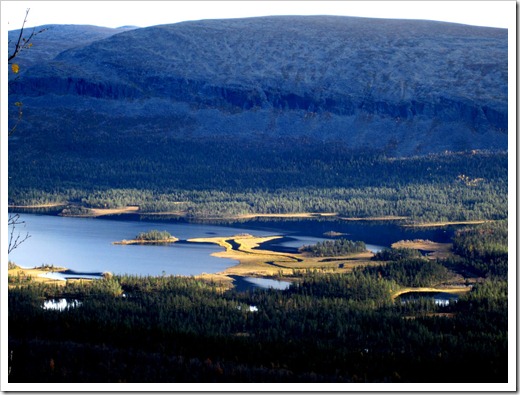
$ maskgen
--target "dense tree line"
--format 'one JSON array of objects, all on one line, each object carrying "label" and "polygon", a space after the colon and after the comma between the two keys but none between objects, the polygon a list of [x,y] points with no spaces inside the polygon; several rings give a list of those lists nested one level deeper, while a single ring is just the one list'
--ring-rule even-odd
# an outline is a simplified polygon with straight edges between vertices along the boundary
[{"label": "dense tree line", "polygon": [[454,249],[456,253],[467,258],[491,261],[507,257],[508,249],[508,221],[500,221],[496,222],[485,223],[474,227],[467,227],[457,230],[453,239],[454,243]]},{"label": "dense tree line", "polygon": [[340,237],[339,239],[327,240],[311,245],[305,245],[299,248],[300,252],[308,253],[313,256],[320,257],[329,257],[345,255],[353,253],[366,251],[366,246],[364,242],[360,241],[354,241]]},{"label": "dense tree line", "polygon": [[465,186],[447,184],[444,188],[424,185],[414,185],[397,189],[375,187],[363,189],[338,188],[317,190],[309,189],[277,190],[271,191],[259,190],[237,193],[216,190],[206,191],[195,191],[181,190],[170,193],[159,193],[149,190],[137,191],[133,189],[124,189],[93,192],[98,196],[94,205],[90,205],[90,191],[74,189],[71,194],[65,190],[45,194],[40,198],[33,197],[31,189],[27,195],[24,190],[10,190],[10,204],[29,205],[73,201],[80,191],[87,197],[68,207],[64,214],[82,214],[86,207],[114,208],[137,204],[142,212],[164,212],[179,213],[189,217],[202,219],[254,213],[272,214],[302,212],[336,212],[345,217],[394,216],[406,216],[412,221],[420,222],[456,220],[503,219],[507,217],[507,193],[498,195],[490,190],[479,190],[473,189],[464,193],[464,198],[460,197]]},{"label": "dense tree line", "polygon": [[431,287],[443,283],[451,277],[451,273],[445,266],[438,262],[423,258],[402,258],[398,260],[390,262],[383,265],[371,266],[362,270],[366,273],[380,276],[385,279],[390,279],[396,282],[400,285],[410,287]]},{"label": "dense tree line", "polygon": [[[496,282],[477,286],[466,298],[448,307],[393,303],[389,294],[399,286],[393,281],[362,271],[349,274],[328,274],[308,273],[287,290],[222,291],[217,283],[210,283],[193,278],[116,276],[92,282],[70,283],[63,287],[33,283],[9,290],[9,350],[12,354],[10,382],[319,382],[502,382],[507,380],[507,286]],[[62,311],[42,310],[43,300],[63,297],[81,301],[80,305]],[[435,315],[447,311],[451,316]]]},{"label": "dense tree line", "polygon": [[295,294],[301,294],[313,297],[324,297],[343,298],[373,307],[388,306],[391,302],[391,293],[399,289],[399,285],[391,279],[387,280],[364,271],[356,270],[353,274],[348,276],[337,274],[309,273],[303,277],[303,280],[293,285],[289,292]]},{"label": "dense tree line", "polygon": [[9,203],[20,205],[64,202],[89,208],[111,208],[137,204],[143,212],[181,212],[193,218],[210,218],[253,213],[334,212],[350,217],[359,217],[391,215],[408,217],[413,221],[503,219],[507,218],[507,153],[476,153],[435,155],[412,158],[389,158],[377,153],[354,153],[343,148],[317,143],[287,145],[259,146],[251,142],[246,145],[235,142],[195,142],[171,140],[160,143],[131,144],[121,140],[121,149],[116,152],[105,152],[86,143],[72,158],[49,146],[60,142],[44,142],[38,154],[18,143],[9,146]]},{"label": "dense tree line", "polygon": [[[446,280],[451,261],[431,261],[400,249],[391,253],[383,251],[379,257],[387,259],[385,264],[356,269],[350,273],[323,273],[311,270],[296,272],[290,288],[284,291],[255,289],[246,291],[224,290],[219,283],[188,277],[162,276],[155,277],[113,276],[90,282],[69,282],[64,286],[40,284],[22,280],[8,293],[9,349],[12,353],[10,382],[19,382],[215,382],[507,382],[508,346],[508,281],[494,276],[474,285],[472,291],[446,307],[421,298],[417,303],[401,303],[392,299],[392,294],[404,286],[430,286]],[[497,229],[489,239],[504,243],[504,224],[466,227],[456,237],[472,237],[485,229]],[[62,311],[43,310],[42,301],[60,298],[80,302]],[[482,243],[476,245],[478,255],[484,261],[491,258]]]},{"label": "dense tree line", "polygon": [[410,287],[430,287],[441,284],[449,279],[452,275],[449,269],[445,266],[443,261],[435,261],[425,258],[417,249],[403,248],[391,248],[389,249],[384,249],[376,253],[371,259],[375,261],[386,261],[386,264],[367,267],[361,270],[368,274],[379,276],[386,279],[390,279],[396,282],[401,286]]},{"label": "dense tree line", "polygon": [[[507,223],[458,232],[453,243],[458,256],[443,262],[429,261],[402,251],[380,253],[386,264],[353,271],[347,274],[299,272],[288,290],[223,291],[219,284],[193,278],[116,276],[90,282],[70,282],[62,287],[38,284],[26,279],[13,280],[18,286],[8,291],[10,382],[117,382],[122,381],[149,382],[507,382],[508,345],[507,318]],[[91,208],[113,208],[136,204],[144,212],[182,213],[193,220],[257,213],[334,212],[346,217],[405,216],[411,221],[468,220],[476,219],[505,220],[508,214],[507,153],[460,153],[411,158],[389,158],[380,153],[353,153],[341,147],[313,142],[307,143],[288,141],[271,145],[228,141],[183,141],[161,136],[137,145],[131,136],[103,136],[117,141],[117,152],[99,144],[99,136],[59,130],[45,136],[25,134],[9,144],[9,204],[25,205],[55,203],[66,205],[64,214],[84,214]],[[446,278],[449,270],[475,272],[486,278],[457,303],[444,307],[428,302],[404,305],[393,301],[390,294],[403,286],[434,285]],[[42,302],[56,297],[80,301],[81,305],[61,311],[42,310]]]},{"label": "dense tree line", "polygon": [[489,277],[491,276],[506,279],[508,272],[508,220],[485,223],[472,227],[467,227],[457,230],[453,239],[454,251],[459,255],[451,260],[452,265],[465,268],[483,277]]},{"label": "dense tree line", "polygon": [[165,231],[153,230],[145,232],[141,232],[136,236],[135,240],[152,241],[163,240],[170,239],[172,236],[169,232]]},{"label": "dense tree line", "polygon": [[372,260],[379,261],[397,261],[405,259],[418,258],[422,257],[422,254],[418,250],[410,248],[385,248],[380,251],[376,252],[372,258]]}]

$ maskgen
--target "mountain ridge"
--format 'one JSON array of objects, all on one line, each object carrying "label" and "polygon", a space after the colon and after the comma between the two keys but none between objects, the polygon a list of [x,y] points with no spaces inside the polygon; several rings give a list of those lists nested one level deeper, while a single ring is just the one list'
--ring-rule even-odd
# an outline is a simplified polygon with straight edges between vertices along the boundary
[{"label": "mountain ridge", "polygon": [[[35,65],[10,86],[13,100],[22,100],[38,120],[40,130],[54,127],[45,118],[91,132],[110,124],[127,125],[104,132],[146,136],[149,131],[177,138],[197,138],[216,137],[239,139],[312,139],[344,145],[348,149],[376,149],[395,155],[426,154],[448,150],[507,149],[507,30],[429,21],[377,19],[328,16],[277,16],[239,19],[191,21],[130,30],[61,51],[53,58]],[[77,124],[75,113],[84,113],[86,107],[94,116],[82,125]],[[35,123],[27,119],[25,127],[34,129]]]},{"label": "mountain ridge", "polygon": [[[27,68],[32,66],[38,63],[45,62],[52,59],[61,52],[69,48],[85,45],[97,40],[109,37],[114,34],[130,30],[136,27],[124,26],[116,28],[111,28],[92,25],[58,24],[48,24],[24,29],[25,32],[34,32],[36,33],[31,40],[31,48],[23,50],[21,54],[17,57],[16,61],[21,67],[20,72],[23,74]],[[20,29],[8,31],[8,45],[9,53],[11,53],[18,38],[20,33]]]}]

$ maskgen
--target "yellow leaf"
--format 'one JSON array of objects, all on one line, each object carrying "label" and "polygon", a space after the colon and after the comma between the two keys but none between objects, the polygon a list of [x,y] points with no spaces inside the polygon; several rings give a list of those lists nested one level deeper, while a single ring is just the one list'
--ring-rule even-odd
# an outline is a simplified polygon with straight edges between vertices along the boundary
[{"label": "yellow leaf", "polygon": [[19,71],[19,65],[15,63],[11,65],[11,68],[14,73],[18,73]]}]

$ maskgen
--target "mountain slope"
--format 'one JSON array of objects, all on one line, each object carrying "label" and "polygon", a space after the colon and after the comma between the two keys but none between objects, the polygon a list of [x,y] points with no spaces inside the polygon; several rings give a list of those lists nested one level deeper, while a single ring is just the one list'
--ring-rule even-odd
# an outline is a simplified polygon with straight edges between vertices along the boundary
[{"label": "mountain slope", "polygon": [[81,135],[132,137],[145,140],[159,136],[178,139],[232,139],[276,143],[284,140],[329,142],[354,150],[381,150],[391,155],[416,155],[448,150],[507,149],[507,30],[426,21],[394,20],[324,16],[286,16],[240,19],[196,21],[133,30],[66,49],[50,60],[42,58],[11,86],[11,101],[22,100],[29,113],[20,127],[26,133],[59,134],[60,139],[72,138],[71,128]]},{"label": "mountain slope", "polygon": [[[109,37],[115,34],[134,29],[134,27],[109,28],[89,25],[44,25],[32,28],[28,28],[24,29],[23,37],[28,37],[33,31],[35,34],[31,41],[32,45],[30,49],[24,49],[16,61],[20,65],[22,74],[29,67],[52,59],[61,52],[71,48],[87,45],[95,41]],[[20,34],[20,29],[8,31],[8,44],[9,52],[11,54]]]}]

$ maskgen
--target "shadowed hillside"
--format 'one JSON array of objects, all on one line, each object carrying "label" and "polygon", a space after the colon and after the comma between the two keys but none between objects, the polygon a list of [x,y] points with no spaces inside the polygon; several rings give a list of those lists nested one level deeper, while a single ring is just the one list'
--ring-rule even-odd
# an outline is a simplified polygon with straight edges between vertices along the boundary
[{"label": "shadowed hillside", "polygon": [[106,145],[114,135],[145,141],[156,137],[190,140],[214,137],[244,141],[269,141],[271,145],[284,140],[332,142],[348,149],[382,150],[391,155],[408,155],[476,149],[507,149],[507,30],[427,21],[395,20],[321,16],[308,17],[286,16],[241,19],[196,21],[132,30],[91,42],[79,41],[76,47],[69,45],[75,40],[66,40],[66,49],[51,60],[45,57],[13,84],[11,99],[23,101],[28,114],[19,129],[28,135],[35,133],[64,138],[74,145],[74,134],[88,134]]},{"label": "shadowed hillside", "polygon": [[[22,54],[16,59],[21,68],[22,75],[28,67],[53,59],[57,55],[67,49],[87,45],[95,41],[109,37],[112,35],[133,29],[134,27],[127,26],[114,29],[103,27],[87,25],[60,25],[53,24],[49,25],[44,25],[32,28],[24,28],[24,37],[34,31],[35,35],[31,40],[32,45],[30,50],[23,50]],[[11,54],[20,34],[20,30],[13,30],[8,32],[9,52]]]}]

